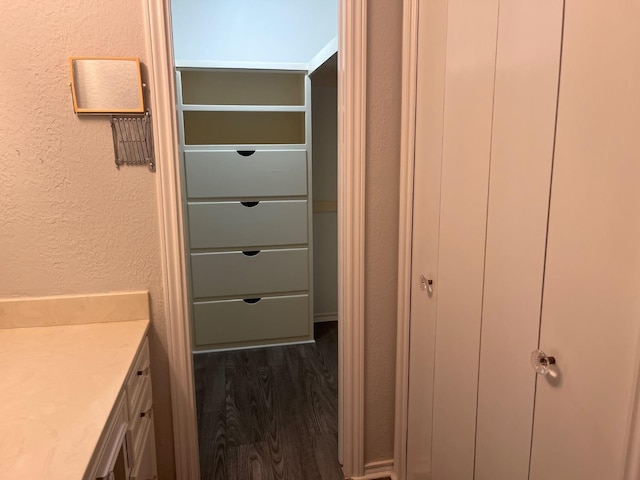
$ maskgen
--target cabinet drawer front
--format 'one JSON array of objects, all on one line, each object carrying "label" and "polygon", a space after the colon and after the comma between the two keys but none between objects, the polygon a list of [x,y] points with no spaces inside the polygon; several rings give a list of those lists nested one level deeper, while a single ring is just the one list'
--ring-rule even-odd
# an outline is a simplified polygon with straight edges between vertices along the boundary
[{"label": "cabinet drawer front", "polygon": [[308,290],[308,249],[271,250],[215,253],[197,253],[191,255],[191,267],[193,296],[197,298],[221,296],[235,296],[247,294],[257,294]]},{"label": "cabinet drawer front", "polygon": [[155,479],[157,474],[155,444],[155,434],[153,422],[149,422],[146,429],[142,434],[139,449],[136,454],[131,474],[128,480],[144,480]]},{"label": "cabinet drawer front", "polygon": [[307,200],[297,200],[295,201],[262,201],[254,206],[245,206],[240,202],[194,203],[188,205],[190,242],[191,248],[219,248],[305,244],[308,240],[307,227]]},{"label": "cabinet drawer front", "polygon": [[150,377],[150,364],[148,340],[146,337],[136,359],[132,370],[126,382],[126,392],[129,416],[131,419],[135,414],[134,409],[136,408],[141,396],[143,392],[143,386],[146,379]]},{"label": "cabinet drawer front", "polygon": [[256,303],[247,303],[242,299],[221,301],[193,303],[195,342],[196,346],[201,346],[240,342],[247,342],[306,336],[309,335],[309,302],[308,295],[273,297],[263,298]]},{"label": "cabinet drawer front", "polygon": [[95,449],[91,460],[83,478],[85,479],[106,478],[110,470],[112,470],[123,445],[123,441],[126,436],[127,422],[127,412],[125,398],[121,392],[115,404],[110,418],[107,423]]},{"label": "cabinet drawer front", "polygon": [[231,151],[209,151],[185,152],[185,168],[187,197],[192,198],[258,197],[277,196],[302,196],[307,194],[307,163],[305,150],[257,151],[249,155],[252,151],[242,152]]},{"label": "cabinet drawer front", "polygon": [[151,383],[148,379],[144,385],[141,399],[136,406],[132,413],[129,423],[129,428],[131,432],[132,443],[134,452],[134,459],[138,454],[142,438],[141,434],[147,429],[147,425],[152,422],[153,413],[152,409],[153,403],[151,387]]}]

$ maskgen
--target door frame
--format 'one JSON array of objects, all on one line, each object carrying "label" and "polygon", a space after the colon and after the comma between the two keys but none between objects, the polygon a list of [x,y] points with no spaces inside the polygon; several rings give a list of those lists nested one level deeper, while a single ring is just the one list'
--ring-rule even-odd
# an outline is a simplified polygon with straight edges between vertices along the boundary
[{"label": "door frame", "polygon": [[[412,259],[413,217],[413,207],[415,162],[417,81],[419,0],[405,0],[403,10],[403,69],[401,115],[400,197],[399,214],[398,300],[397,327],[394,456],[394,469],[398,480],[406,480],[409,383],[409,352],[411,313]],[[630,413],[623,480],[637,480],[640,476],[640,339],[638,339],[635,385],[630,403],[631,408]]]},{"label": "door frame", "polygon": [[400,189],[399,205],[398,284],[396,371],[394,453],[394,466],[398,480],[404,480],[406,476],[409,386],[409,351],[411,308],[413,213],[415,148],[416,136],[417,82],[419,0],[405,0],[403,10],[403,34],[402,49],[403,55],[402,72],[401,126]]},{"label": "door frame", "polygon": [[[346,476],[362,476],[364,471],[364,220],[366,116],[366,61],[367,29],[366,0],[339,0],[338,129],[338,279],[339,425],[338,432],[339,456]],[[145,0],[144,5],[145,36],[149,61],[150,98],[154,120],[153,124],[157,165],[157,203],[159,214],[160,242],[171,391],[175,456],[177,479],[199,479],[198,443],[187,287],[186,262],[181,201],[182,197],[180,177],[176,109],[176,97],[170,9],[169,0]]]}]

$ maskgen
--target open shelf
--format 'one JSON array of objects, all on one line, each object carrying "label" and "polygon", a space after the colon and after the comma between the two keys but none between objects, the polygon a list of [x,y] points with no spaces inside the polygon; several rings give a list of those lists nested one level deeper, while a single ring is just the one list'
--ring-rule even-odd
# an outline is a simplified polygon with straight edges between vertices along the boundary
[{"label": "open shelf", "polygon": [[187,105],[278,105],[305,106],[305,73],[293,72],[269,71],[241,71],[201,70],[181,70],[182,94],[182,104]]},{"label": "open shelf", "polygon": [[306,106],[286,105],[212,105],[190,104],[181,106],[183,111],[216,111],[220,112],[239,111],[260,111],[283,112],[306,112]]},{"label": "open shelf", "polygon": [[209,145],[232,144],[236,145],[259,144],[305,144],[305,112],[228,111],[224,112],[214,111],[183,111],[185,143],[187,145]]}]

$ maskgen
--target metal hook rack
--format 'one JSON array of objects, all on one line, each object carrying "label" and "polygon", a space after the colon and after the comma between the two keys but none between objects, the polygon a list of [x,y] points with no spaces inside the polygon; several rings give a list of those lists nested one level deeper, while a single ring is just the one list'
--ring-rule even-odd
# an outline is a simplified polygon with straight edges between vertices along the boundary
[{"label": "metal hook rack", "polygon": [[115,163],[118,169],[123,165],[147,165],[151,172],[155,172],[156,167],[153,148],[152,126],[150,112],[147,110],[144,114],[132,115],[111,115],[110,118],[112,129],[114,147]]}]

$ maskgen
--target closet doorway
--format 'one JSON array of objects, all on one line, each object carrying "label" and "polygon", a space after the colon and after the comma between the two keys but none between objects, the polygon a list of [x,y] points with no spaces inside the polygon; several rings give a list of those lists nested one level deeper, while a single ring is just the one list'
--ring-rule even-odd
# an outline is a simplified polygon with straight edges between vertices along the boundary
[{"label": "closet doorway", "polygon": [[[333,12],[311,11],[307,6],[283,0],[278,8],[260,2],[196,4],[174,2],[172,14],[180,138],[181,175],[195,391],[202,478],[343,478],[338,461],[337,183],[337,3]],[[299,37],[303,22],[314,27],[303,37]],[[331,7],[314,3],[314,9]]]}]

